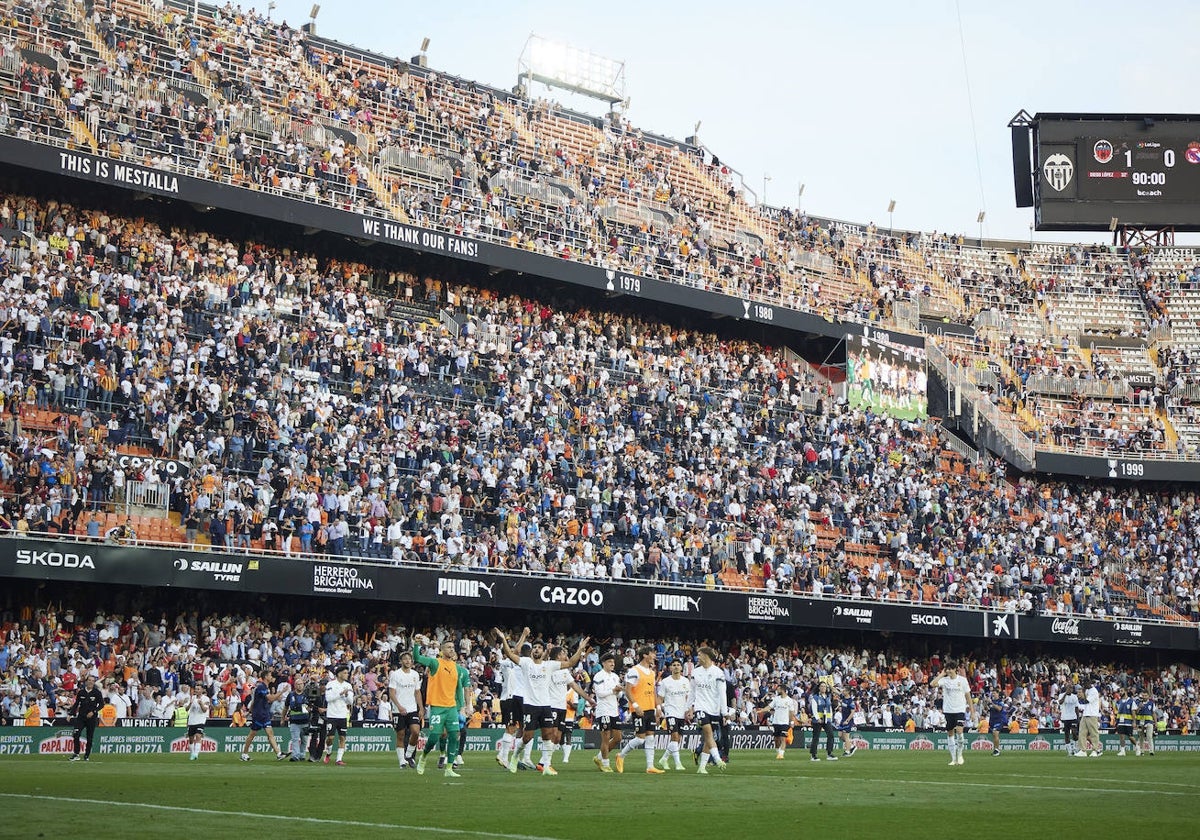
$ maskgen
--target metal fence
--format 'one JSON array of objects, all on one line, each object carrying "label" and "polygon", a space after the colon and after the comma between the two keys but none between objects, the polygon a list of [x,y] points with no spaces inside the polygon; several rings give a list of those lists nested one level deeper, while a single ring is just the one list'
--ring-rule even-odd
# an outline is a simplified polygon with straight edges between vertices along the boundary
[{"label": "metal fence", "polygon": [[973,408],[977,422],[984,422],[992,428],[1022,462],[1024,469],[1033,469],[1035,454],[1034,440],[1022,431],[1014,418],[1005,414],[984,395],[964,372],[950,361],[943,351],[932,341],[925,346],[930,367],[939,372],[949,388],[957,388]]},{"label": "metal fence", "polygon": [[1030,392],[1058,396],[1082,395],[1086,397],[1112,399],[1129,399],[1133,393],[1127,380],[1102,380],[1074,379],[1062,376],[1042,375],[1030,375],[1024,384]]},{"label": "metal fence", "polygon": [[163,482],[137,481],[127,481],[125,492],[125,509],[128,514],[133,507],[154,509],[165,512],[169,509],[170,495],[170,486]]}]

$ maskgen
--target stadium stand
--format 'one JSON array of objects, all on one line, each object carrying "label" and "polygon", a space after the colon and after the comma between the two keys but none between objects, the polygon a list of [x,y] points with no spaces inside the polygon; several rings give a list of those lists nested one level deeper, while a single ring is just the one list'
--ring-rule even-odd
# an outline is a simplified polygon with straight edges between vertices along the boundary
[{"label": "stadium stand", "polygon": [[[1024,492],[993,465],[968,464],[943,446],[934,428],[838,408],[818,374],[776,351],[610,311],[541,302],[503,289],[447,285],[283,251],[277,243],[220,241],[204,233],[11,194],[0,211],[37,244],[15,254],[4,344],[10,434],[5,473],[8,521],[18,532],[60,530],[101,537],[124,524],[126,482],[157,487],[170,520],[129,522],[140,539],[369,557],[474,568],[506,567],[586,577],[633,577],[787,591],[991,605],[1020,598],[1005,576],[1048,589],[1040,608],[1087,614],[1191,616],[1196,570],[1188,557],[1192,531],[1172,535],[1183,559],[1166,579],[1147,572],[1133,547],[1110,543],[1097,564],[1080,564],[1088,519],[1059,520],[1054,496],[1070,485],[1040,484],[1048,496]],[[159,455],[186,465],[186,475],[123,470],[121,455]],[[1118,570],[1147,592],[1130,600],[1101,579]],[[377,295],[371,287],[402,294],[402,302]],[[1147,538],[1159,524],[1147,519],[1140,524]],[[91,525],[87,510],[108,515]]]},{"label": "stadium stand", "polygon": [[[120,717],[141,720],[171,718],[180,686],[196,687],[214,699],[214,718],[236,717],[263,666],[275,667],[286,681],[299,674],[324,679],[333,662],[351,664],[355,697],[353,723],[378,720],[395,652],[411,649],[412,634],[456,641],[481,698],[499,698],[501,653],[489,630],[469,625],[423,625],[419,615],[406,627],[393,619],[364,623],[354,619],[284,613],[280,616],[192,610],[109,612],[87,619],[69,604],[43,608],[25,607],[0,619],[4,681],[0,691],[0,721],[51,720],[69,708],[75,688],[89,672],[97,676],[108,701],[123,711]],[[722,655],[737,723],[756,724],[774,683],[782,682],[792,696],[804,697],[826,678],[854,702],[854,722],[859,728],[935,730],[942,719],[927,684],[950,651],[913,642],[868,648],[842,642],[784,644],[750,636],[708,639],[634,629],[610,639],[621,669],[633,666],[638,645],[654,646],[660,671],[670,659],[681,658],[689,674],[697,647],[714,644]],[[1058,711],[1062,694],[1095,675],[1106,691],[1150,689],[1163,718],[1165,732],[1194,732],[1200,720],[1196,670],[1180,662],[1154,666],[1101,659],[1085,664],[1052,656],[1029,657],[978,650],[956,652],[974,689],[1000,693],[1011,704],[1010,715],[1021,731],[1050,731],[1059,728]],[[602,651],[594,648],[575,670],[576,680],[586,688]],[[497,719],[493,702],[478,702],[471,725],[492,725]],[[547,643],[570,643],[561,634],[546,629]]]},{"label": "stadium stand", "polygon": [[[1037,587],[1036,610],[1196,619],[1197,545],[1196,510],[1194,498],[1158,490],[1010,478],[996,461],[966,461],[935,423],[897,421],[840,406],[834,383],[784,350],[514,285],[507,280],[463,282],[305,252],[296,242],[222,238],[147,214],[10,192],[0,214],[7,241],[4,313],[5,523],[17,532],[67,531],[86,538],[136,539],[576,575],[645,578],[772,590],[1008,607]],[[1040,448],[1074,453],[1184,458],[1196,454],[1194,265],[1090,245],[1029,249],[971,246],[956,236],[897,232],[752,208],[711,154],[641,131],[616,114],[599,119],[320,40],[232,6],[208,7],[192,22],[176,4],[51,2],[13,7],[0,33],[0,133],[215,180],[233,188],[278,194],[851,321],[917,327],[921,315],[972,327],[973,337],[931,337]],[[185,466],[173,477],[127,465],[150,454]]]}]

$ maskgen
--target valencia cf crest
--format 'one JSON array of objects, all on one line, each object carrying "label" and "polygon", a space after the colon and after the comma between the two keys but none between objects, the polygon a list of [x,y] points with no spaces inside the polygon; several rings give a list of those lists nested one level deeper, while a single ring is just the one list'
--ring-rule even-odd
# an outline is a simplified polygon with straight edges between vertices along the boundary
[{"label": "valencia cf crest", "polygon": [[1043,173],[1046,181],[1056,192],[1062,192],[1069,184],[1073,176],[1074,168],[1072,161],[1064,154],[1059,153],[1048,156],[1043,164]]}]

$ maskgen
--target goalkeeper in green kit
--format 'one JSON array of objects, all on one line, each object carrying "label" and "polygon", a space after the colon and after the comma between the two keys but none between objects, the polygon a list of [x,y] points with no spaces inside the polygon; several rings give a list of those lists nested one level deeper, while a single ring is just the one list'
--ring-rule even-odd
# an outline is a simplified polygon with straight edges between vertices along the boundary
[{"label": "goalkeeper in green kit", "polygon": [[414,636],[413,658],[419,664],[425,666],[428,672],[426,699],[428,714],[428,728],[424,750],[418,760],[416,769],[419,775],[424,773],[427,756],[438,746],[439,738],[444,738],[448,752],[444,775],[453,778],[459,777],[453,766],[459,750],[460,710],[468,705],[467,691],[470,685],[469,672],[457,662],[457,651],[454,642],[449,640],[441,643],[437,658],[432,658],[424,655],[422,648],[429,640],[423,636]]}]

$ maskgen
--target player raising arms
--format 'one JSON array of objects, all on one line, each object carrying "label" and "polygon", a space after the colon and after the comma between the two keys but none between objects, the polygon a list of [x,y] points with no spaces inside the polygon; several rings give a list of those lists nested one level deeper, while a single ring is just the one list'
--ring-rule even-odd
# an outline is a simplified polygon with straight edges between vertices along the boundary
[{"label": "player raising arms", "polygon": [[592,677],[592,687],[595,699],[595,724],[600,734],[600,746],[598,754],[593,760],[601,772],[612,773],[609,756],[612,749],[619,746],[623,736],[618,721],[619,712],[618,697],[625,690],[620,676],[615,673],[616,657],[615,653],[607,652],[600,659],[601,670]]},{"label": "player raising arms", "polygon": [[[522,732],[523,703],[526,691],[524,676],[519,665],[504,657],[499,664],[501,673],[501,692],[500,705],[502,722],[505,727],[505,732],[498,742],[497,762],[504,767],[509,767],[509,758],[518,748]],[[520,652],[520,656],[528,656],[532,646],[526,643],[526,632],[523,632],[515,646]],[[515,762],[510,769],[514,773],[516,769]]]},{"label": "player raising arms", "polygon": [[712,648],[706,646],[698,649],[698,665],[693,669],[691,702],[694,721],[699,728],[703,741],[698,774],[708,774],[707,765],[710,761],[723,771],[728,765],[721,757],[712,727],[722,725],[728,710],[726,703],[726,678],[724,670],[716,664],[717,654]]},{"label": "player raising arms", "polygon": [[[540,728],[543,756],[547,755],[547,750],[553,750],[557,731],[557,720],[550,707],[550,677],[556,670],[573,668],[587,648],[589,637],[584,637],[573,655],[568,660],[560,656],[561,649],[557,646],[550,648],[548,659],[545,645],[539,641],[533,643],[529,656],[519,656],[510,645],[504,633],[497,628],[493,628],[493,634],[501,640],[503,653],[510,660],[520,666],[526,682],[526,694],[524,698],[522,751],[513,750],[509,760],[509,769],[519,766],[529,769],[535,769],[532,763],[533,735]],[[543,775],[557,775],[556,771],[547,773]],[[529,634],[527,627],[522,635]]]},{"label": "player raising arms", "polygon": [[616,759],[616,771],[623,774],[625,755],[640,746],[644,748],[647,765],[646,773],[656,775],[665,772],[655,767],[653,737],[657,719],[657,706],[655,652],[653,646],[643,645],[638,650],[639,661],[625,674],[626,690],[630,700],[630,711],[633,718],[635,736],[622,747]]},{"label": "player raising arms", "polygon": [[429,732],[426,737],[426,745],[417,761],[416,771],[420,775],[424,773],[426,758],[438,745],[439,737],[446,736],[447,759],[443,774],[447,777],[458,778],[459,774],[454,771],[454,760],[459,749],[460,708],[466,702],[465,693],[470,684],[469,672],[457,662],[457,647],[451,638],[441,642],[437,658],[425,656],[420,648],[430,641],[422,635],[414,635],[413,659],[428,670],[427,692]]},{"label": "player raising arms", "polygon": [[683,666],[679,659],[675,659],[670,662],[668,675],[657,684],[657,694],[661,701],[662,713],[666,721],[670,739],[664,754],[658,763],[659,767],[666,771],[673,764],[675,770],[683,770],[680,754],[683,727],[687,724],[690,712],[692,687],[690,680],[682,676]]}]

